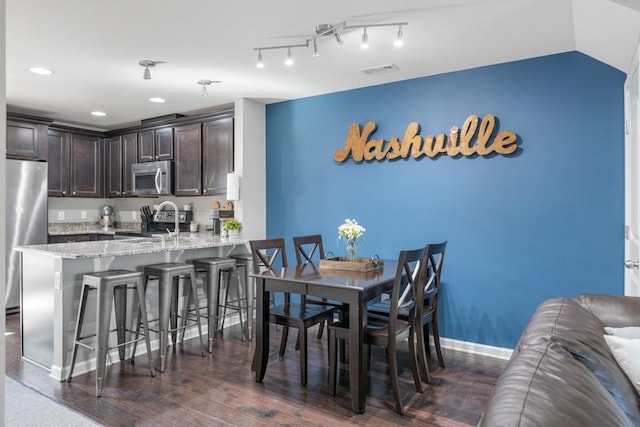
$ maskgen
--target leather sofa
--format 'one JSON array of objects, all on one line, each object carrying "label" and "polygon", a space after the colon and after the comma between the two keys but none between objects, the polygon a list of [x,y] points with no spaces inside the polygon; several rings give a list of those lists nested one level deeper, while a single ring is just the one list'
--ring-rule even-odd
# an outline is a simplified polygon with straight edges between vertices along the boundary
[{"label": "leather sofa", "polygon": [[545,301],[537,309],[521,337],[505,370],[499,378],[478,425],[484,427],[523,426],[640,426],[640,396],[616,361],[604,338],[606,327],[640,326],[640,297],[584,294],[574,298],[556,298]]}]

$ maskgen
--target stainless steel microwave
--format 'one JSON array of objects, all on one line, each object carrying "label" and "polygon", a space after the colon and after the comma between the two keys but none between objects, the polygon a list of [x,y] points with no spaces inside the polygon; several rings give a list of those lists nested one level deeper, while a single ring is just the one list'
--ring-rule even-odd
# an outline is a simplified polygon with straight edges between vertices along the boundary
[{"label": "stainless steel microwave", "polygon": [[133,194],[137,196],[147,196],[168,195],[172,193],[172,161],[155,161],[157,162],[136,163],[132,165],[132,180]]}]

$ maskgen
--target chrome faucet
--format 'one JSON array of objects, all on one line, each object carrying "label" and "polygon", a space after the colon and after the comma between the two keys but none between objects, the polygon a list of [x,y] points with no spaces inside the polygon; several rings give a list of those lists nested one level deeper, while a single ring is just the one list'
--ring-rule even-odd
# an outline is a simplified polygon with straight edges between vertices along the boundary
[{"label": "chrome faucet", "polygon": [[[174,232],[176,244],[177,246],[179,243],[179,211],[178,207],[174,202],[170,201],[163,201],[158,207],[154,216],[154,221],[159,221],[159,215],[161,211],[164,206],[171,206],[174,210],[174,215],[175,227]],[[170,234],[169,230],[167,230]]]}]

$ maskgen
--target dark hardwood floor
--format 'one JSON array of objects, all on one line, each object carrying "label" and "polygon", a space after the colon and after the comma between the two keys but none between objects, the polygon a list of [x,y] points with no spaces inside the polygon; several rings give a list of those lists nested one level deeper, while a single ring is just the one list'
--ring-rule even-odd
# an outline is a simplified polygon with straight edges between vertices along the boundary
[{"label": "dark hardwood floor", "polygon": [[406,416],[395,414],[383,349],[372,350],[370,384],[365,415],[351,413],[347,370],[340,370],[337,397],[328,395],[327,342],[315,339],[315,330],[309,331],[309,384],[305,389],[299,383],[299,357],[294,349],[295,333],[291,334],[284,359],[277,356],[280,333],[273,328],[269,363],[264,382],[258,385],[250,368],[254,342],[241,342],[239,326],[232,326],[218,340],[213,353],[202,357],[198,354],[197,340],[189,340],[174,353],[169,350],[166,371],[150,378],[146,357],[138,357],[135,365],[116,363],[108,368],[102,398],[95,398],[95,373],[76,376],[71,384],[58,382],[48,376],[48,371],[20,359],[19,315],[7,315],[6,330],[12,334],[6,336],[6,372],[8,376],[73,409],[107,426],[213,426],[217,425],[244,426],[304,425],[331,426],[351,424],[379,425],[467,426],[476,424],[498,377],[506,365],[506,361],[445,350],[446,369],[441,369],[435,361],[430,361],[432,381],[422,394],[414,392],[410,371],[406,370],[401,375],[401,389],[406,409]]}]

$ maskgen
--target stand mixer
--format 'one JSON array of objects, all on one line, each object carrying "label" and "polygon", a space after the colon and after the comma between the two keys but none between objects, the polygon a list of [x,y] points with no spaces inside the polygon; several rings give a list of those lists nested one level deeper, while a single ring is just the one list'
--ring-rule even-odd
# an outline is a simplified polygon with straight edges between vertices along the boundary
[{"label": "stand mixer", "polygon": [[107,205],[102,208],[102,214],[99,222],[103,227],[106,231],[107,230],[114,227],[115,221],[115,215],[113,207],[109,205]]}]

